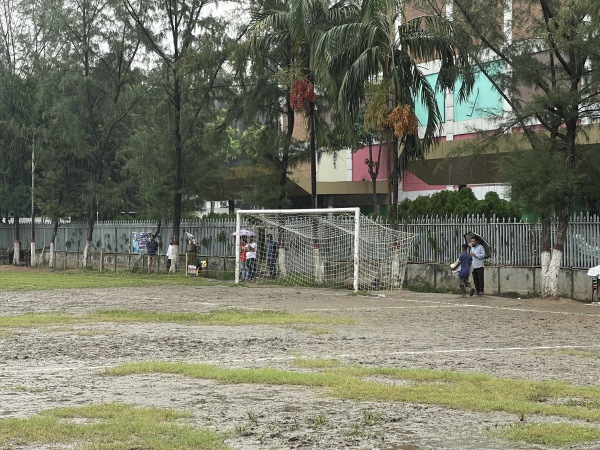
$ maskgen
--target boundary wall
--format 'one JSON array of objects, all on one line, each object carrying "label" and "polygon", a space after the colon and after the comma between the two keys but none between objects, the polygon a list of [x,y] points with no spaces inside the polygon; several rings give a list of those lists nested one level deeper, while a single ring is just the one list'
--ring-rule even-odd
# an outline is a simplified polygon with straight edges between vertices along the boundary
[{"label": "boundary wall", "polygon": [[[487,295],[521,296],[525,297],[534,296],[541,291],[541,268],[535,267],[497,266],[485,265],[485,291]],[[404,285],[435,291],[458,292],[458,279],[456,274],[451,272],[448,264],[428,263],[408,263],[404,279]],[[116,271],[124,271],[147,270],[146,255],[102,252],[90,254],[90,266],[91,270]],[[561,297],[582,301],[591,301],[592,278],[587,275],[587,270],[567,268],[561,268],[559,275],[559,288]],[[188,264],[193,264],[199,259],[208,262],[204,274],[209,277],[213,276],[233,279],[235,270],[235,257],[227,257],[182,253],[179,260],[179,272],[184,271]],[[76,269],[81,267],[81,252],[56,252],[55,268],[60,269]],[[166,256],[162,255],[158,257],[156,269],[160,273],[166,273]],[[48,266],[48,255],[40,252],[37,256],[45,258],[43,265]],[[0,257],[0,263],[9,263]],[[259,261],[259,270],[267,270],[262,268]]]},{"label": "boundary wall", "polygon": [[[485,293],[489,295],[521,296],[526,297],[537,295],[541,290],[541,267],[490,266],[486,265],[484,272]],[[447,264],[421,264],[409,263],[406,270],[405,285],[410,286],[428,286],[431,290],[440,291],[449,290],[458,291],[458,279],[457,274],[452,272]],[[582,301],[591,301],[592,277],[587,276],[587,270],[566,268],[561,268],[559,275],[559,296]]]}]

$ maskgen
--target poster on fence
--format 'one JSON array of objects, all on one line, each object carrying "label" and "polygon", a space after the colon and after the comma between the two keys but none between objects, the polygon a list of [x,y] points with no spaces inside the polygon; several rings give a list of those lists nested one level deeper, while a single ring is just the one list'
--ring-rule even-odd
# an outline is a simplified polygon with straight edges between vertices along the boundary
[{"label": "poster on fence", "polygon": [[146,248],[146,244],[150,237],[152,233],[150,232],[132,232],[132,253],[145,253]]}]

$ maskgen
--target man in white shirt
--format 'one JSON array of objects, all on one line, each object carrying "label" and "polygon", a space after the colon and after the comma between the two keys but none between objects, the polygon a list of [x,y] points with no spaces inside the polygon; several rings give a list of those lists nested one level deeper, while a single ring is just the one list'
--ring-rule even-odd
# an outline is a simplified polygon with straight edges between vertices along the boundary
[{"label": "man in white shirt", "polygon": [[474,283],[475,290],[478,295],[484,295],[484,270],[485,254],[485,250],[483,246],[480,242],[478,236],[473,236],[470,241],[472,261],[472,272]]},{"label": "man in white shirt", "polygon": [[249,236],[249,241],[246,247],[246,260],[248,268],[248,281],[255,282],[257,267],[257,244],[252,236]]},{"label": "man in white shirt", "polygon": [[172,262],[173,247],[174,243],[174,239],[172,238],[171,237],[170,241],[166,255],[167,259],[167,273],[169,273]]}]

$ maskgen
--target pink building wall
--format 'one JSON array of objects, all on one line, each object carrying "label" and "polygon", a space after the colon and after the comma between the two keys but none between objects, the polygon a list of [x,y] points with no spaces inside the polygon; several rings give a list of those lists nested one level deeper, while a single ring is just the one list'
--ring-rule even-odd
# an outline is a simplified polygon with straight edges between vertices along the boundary
[{"label": "pink building wall", "polygon": [[[369,181],[371,180],[365,160],[369,157],[369,148],[365,147],[353,153],[352,158],[352,181]],[[446,185],[429,185],[425,182],[409,172],[405,172],[402,181],[402,190],[406,192],[423,191],[433,191],[446,190]],[[388,179],[387,154],[384,146],[381,153],[381,161],[379,173],[377,177],[378,180],[384,180]],[[377,160],[379,146],[377,145],[372,149],[373,159]]]},{"label": "pink building wall", "polygon": [[447,189],[447,185],[430,185],[413,174],[405,170],[404,175],[402,182],[402,191],[406,192],[423,191],[438,191]]},{"label": "pink building wall", "polygon": [[[368,167],[365,163],[365,159],[369,159],[369,148],[365,147],[353,153],[352,158],[352,181],[370,181],[371,179],[368,169]],[[387,160],[387,156],[385,144],[382,146],[381,159],[379,171],[377,178],[377,180],[384,180],[388,179]],[[373,158],[376,161],[379,149],[379,145],[374,145],[372,150]]]}]

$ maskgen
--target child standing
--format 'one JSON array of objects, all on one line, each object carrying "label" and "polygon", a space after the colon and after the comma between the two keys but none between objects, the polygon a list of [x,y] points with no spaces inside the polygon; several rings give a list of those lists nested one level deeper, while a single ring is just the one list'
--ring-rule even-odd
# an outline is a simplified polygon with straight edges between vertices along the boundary
[{"label": "child standing", "polygon": [[461,248],[462,252],[459,256],[458,260],[460,263],[460,270],[458,271],[459,285],[463,298],[467,297],[466,296],[467,289],[469,289],[469,295],[473,296],[475,292],[475,289],[471,288],[471,285],[469,281],[471,271],[472,261],[472,257],[470,254],[470,248],[468,244],[463,244]]}]

